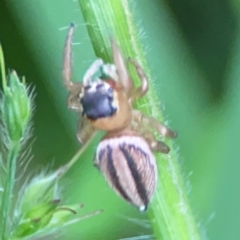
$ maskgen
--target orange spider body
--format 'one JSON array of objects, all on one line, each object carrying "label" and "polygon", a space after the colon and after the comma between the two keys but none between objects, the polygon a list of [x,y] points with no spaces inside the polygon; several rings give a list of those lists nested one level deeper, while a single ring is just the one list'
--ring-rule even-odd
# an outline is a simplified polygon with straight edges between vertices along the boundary
[{"label": "orange spider body", "polygon": [[[77,136],[79,141],[83,144],[87,142],[96,130],[103,130],[107,132],[98,145],[94,160],[94,164],[104,175],[105,179],[115,192],[127,201],[136,206],[142,211],[146,210],[155,190],[157,181],[158,173],[155,157],[152,151],[161,152],[167,154],[170,149],[166,144],[155,137],[155,133],[165,137],[176,137],[176,133],[172,131],[153,117],[143,115],[140,111],[132,109],[132,104],[136,99],[145,95],[148,90],[148,79],[139,64],[134,59],[129,59],[130,63],[134,66],[141,81],[140,87],[135,87],[128,73],[123,56],[115,41],[111,40],[114,64],[106,64],[100,59],[95,60],[86,72],[81,83],[73,83],[71,80],[71,41],[74,27],[71,25],[66,41],[64,53],[63,70],[64,83],[70,94],[68,101],[68,107],[82,113]],[[94,77],[94,75],[99,69],[101,73],[101,77]]]}]

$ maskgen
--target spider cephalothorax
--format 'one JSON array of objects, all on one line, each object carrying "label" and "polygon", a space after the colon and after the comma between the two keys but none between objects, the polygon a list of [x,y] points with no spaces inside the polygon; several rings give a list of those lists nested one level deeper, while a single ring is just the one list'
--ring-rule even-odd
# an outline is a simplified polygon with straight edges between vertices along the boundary
[{"label": "spider cephalothorax", "polygon": [[82,104],[83,110],[82,114],[84,117],[84,115],[89,119],[93,120],[97,120],[98,118],[102,118],[109,117],[116,113],[116,112],[118,108],[118,103],[114,98],[114,91],[112,87],[107,83],[100,80],[101,81],[94,82],[91,84],[83,88],[83,93],[80,94],[80,103]]},{"label": "spider cephalothorax", "polygon": [[[129,75],[121,52],[114,40],[111,41],[113,56],[113,64],[106,64],[100,59],[95,60],[86,72],[81,83],[73,83],[71,80],[72,67],[71,66],[71,41],[74,28],[71,24],[66,41],[64,53],[63,70],[64,83],[70,94],[68,101],[68,107],[82,113],[82,117],[80,119],[79,130],[77,134],[78,140],[83,144],[87,142],[91,137],[95,130],[105,130],[106,134],[100,142],[97,148],[94,160],[94,165],[101,171],[109,185],[115,190],[115,192],[129,202],[136,206],[142,211],[146,209],[155,189],[158,175],[156,161],[152,151],[161,152],[167,154],[170,149],[166,144],[155,137],[155,134],[165,137],[176,138],[176,133],[172,131],[153,117],[144,115],[139,111],[132,108],[132,104],[136,99],[145,95],[148,90],[148,79],[139,64],[133,59],[128,60],[134,66],[141,81],[140,87],[135,87]],[[99,70],[100,72],[100,77],[94,77]]]}]

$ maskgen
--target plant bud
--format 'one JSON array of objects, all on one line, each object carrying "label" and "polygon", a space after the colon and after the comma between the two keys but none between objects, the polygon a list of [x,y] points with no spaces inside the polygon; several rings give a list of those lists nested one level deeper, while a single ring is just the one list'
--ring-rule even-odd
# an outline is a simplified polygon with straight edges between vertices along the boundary
[{"label": "plant bud", "polygon": [[7,134],[10,140],[14,141],[18,141],[22,139],[24,135],[28,123],[30,119],[32,110],[31,105],[31,96],[29,96],[28,90],[25,81],[21,82],[17,75],[15,71],[12,71],[9,77],[8,85],[3,85],[3,100],[2,113],[4,124],[7,130]]}]

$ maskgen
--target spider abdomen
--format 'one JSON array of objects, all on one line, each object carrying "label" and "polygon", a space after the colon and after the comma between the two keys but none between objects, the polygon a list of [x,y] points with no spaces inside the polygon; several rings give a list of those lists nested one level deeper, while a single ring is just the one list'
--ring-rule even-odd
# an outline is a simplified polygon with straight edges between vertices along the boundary
[{"label": "spider abdomen", "polygon": [[129,202],[136,206],[142,211],[146,210],[149,202],[155,190],[157,179],[157,171],[156,160],[147,143],[143,138],[130,131],[125,131],[115,135],[111,134],[106,135],[98,145],[94,163],[100,169],[109,185],[115,190],[115,192]]}]

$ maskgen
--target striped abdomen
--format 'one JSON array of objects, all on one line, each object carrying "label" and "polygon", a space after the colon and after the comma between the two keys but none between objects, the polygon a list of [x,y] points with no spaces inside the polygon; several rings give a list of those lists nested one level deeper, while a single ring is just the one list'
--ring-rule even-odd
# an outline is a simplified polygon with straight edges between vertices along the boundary
[{"label": "striped abdomen", "polygon": [[148,204],[154,192],[157,180],[157,170],[155,158],[146,141],[135,133],[133,132],[125,131],[117,135],[106,135],[98,145],[94,163],[101,171],[109,185],[122,197],[127,201],[138,207],[142,211],[146,210]]}]

